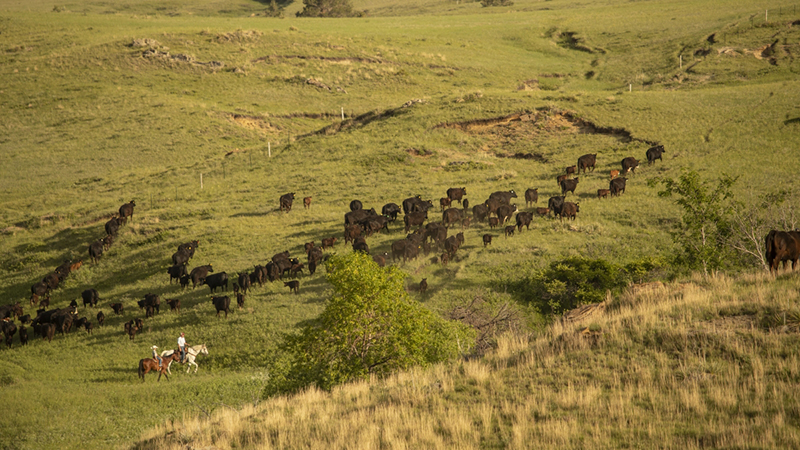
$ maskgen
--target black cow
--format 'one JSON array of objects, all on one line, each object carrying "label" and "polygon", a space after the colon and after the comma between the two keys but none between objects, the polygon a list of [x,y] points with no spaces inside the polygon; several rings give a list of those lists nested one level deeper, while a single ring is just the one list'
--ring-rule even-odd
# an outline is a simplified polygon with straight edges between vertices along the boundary
[{"label": "black cow", "polygon": [[281,196],[279,200],[280,207],[280,211],[284,211],[289,212],[291,209],[295,193],[291,192],[293,193],[288,193]]},{"label": "black cow", "polygon": [[96,289],[92,288],[83,291],[82,293],[83,305],[85,308],[88,303],[92,307],[96,306],[99,300],[99,295]]},{"label": "black cow", "polygon": [[620,194],[625,192],[626,186],[627,178],[623,177],[619,177],[614,179],[610,181],[609,189],[612,197],[615,196],[619,196]]},{"label": "black cow", "polygon": [[481,222],[486,220],[488,216],[489,212],[488,207],[484,204],[480,204],[473,207],[473,216],[476,220]]},{"label": "black cow", "polygon": [[526,190],[525,194],[526,206],[531,206],[529,205],[534,204],[538,203],[538,188],[534,189],[530,188]]},{"label": "black cow", "polygon": [[[460,246],[463,241],[459,240],[458,235],[448,237],[445,241],[445,250],[449,255],[451,259],[455,256],[455,254],[460,247]],[[463,233],[458,233],[461,234],[463,237]]]},{"label": "black cow", "polygon": [[105,230],[108,236],[112,236],[117,235],[120,225],[120,220],[116,217],[112,217],[105,225]]},{"label": "black cow", "polygon": [[596,158],[597,154],[587,154],[578,158],[577,162],[577,166],[578,172],[586,173],[586,169],[591,168],[592,173],[594,171],[596,163]]},{"label": "black cow", "polygon": [[61,277],[56,273],[50,273],[42,280],[49,286],[50,290],[54,290],[57,289],[61,281]]},{"label": "black cow", "polygon": [[180,314],[180,299],[165,299],[165,302],[170,306],[170,310],[173,310]]},{"label": "black cow", "polygon": [[180,282],[182,289],[184,289],[188,287],[190,280],[190,279],[189,275],[185,275],[180,278]]},{"label": "black cow", "polygon": [[349,212],[345,214],[345,225],[352,225],[359,224],[371,218],[380,217],[375,210],[372,208],[368,210],[362,210],[364,209]]},{"label": "black cow", "polygon": [[101,311],[99,311],[96,316],[98,324],[98,326],[102,326],[104,322],[105,318],[105,316],[103,312]]},{"label": "black cow", "polygon": [[144,296],[144,299],[137,302],[138,306],[142,309],[148,310],[148,317],[152,316],[152,312],[160,312],[160,297],[155,294],[149,293]]},{"label": "black cow", "polygon": [[296,295],[299,294],[299,281],[295,280],[293,280],[288,282],[284,282],[284,286],[290,288],[290,292],[293,291]]},{"label": "black cow", "polygon": [[133,199],[128,203],[124,204],[120,206],[119,211],[119,219],[122,223],[126,223],[128,217],[132,218],[134,210],[135,205],[135,201]]},{"label": "black cow", "polygon": [[26,327],[20,325],[19,330],[19,336],[21,345],[27,345],[28,340],[28,336]]},{"label": "black cow", "polygon": [[119,315],[123,313],[124,307],[122,303],[112,303],[110,306],[116,315]]},{"label": "black cow", "polygon": [[515,230],[515,226],[514,225],[510,225],[505,227],[505,236],[508,237],[513,236]]},{"label": "black cow", "polygon": [[102,240],[104,250],[107,251],[115,241],[115,235],[108,235],[101,239],[101,242]]},{"label": "black cow", "polygon": [[513,189],[509,191],[497,191],[490,194],[489,199],[496,199],[500,201],[505,204],[509,204],[512,198],[517,198],[517,195]]},{"label": "black cow", "polygon": [[361,201],[357,200],[354,200],[350,202],[349,207],[351,211],[354,211],[363,209],[363,206]]},{"label": "black cow", "polygon": [[195,251],[199,246],[199,240],[195,240],[187,243],[180,244],[177,249],[179,251],[183,251],[188,253],[190,257],[194,257]]},{"label": "black cow", "polygon": [[8,348],[11,348],[12,344],[13,336],[17,331],[16,325],[10,321],[0,320],[0,328],[5,337],[5,341]]},{"label": "black cow", "polygon": [[571,202],[565,202],[561,212],[560,219],[562,222],[564,217],[570,219],[575,220],[577,212],[579,212],[579,205],[575,203]]},{"label": "black cow", "polygon": [[419,195],[418,196],[412,197],[405,199],[402,203],[403,211],[406,215],[412,212],[423,212],[428,210],[434,206],[431,200],[422,200]]},{"label": "black cow", "polygon": [[360,236],[361,237],[356,238],[353,243],[352,245],[353,251],[361,251],[361,252],[369,254],[369,247],[367,243],[366,242],[365,238]]},{"label": "black cow", "polygon": [[549,198],[548,205],[548,209],[553,212],[554,216],[560,216],[561,214],[565,198],[562,196],[555,196]]},{"label": "black cow", "polygon": [[392,203],[388,203],[382,207],[381,214],[389,218],[392,222],[396,220],[397,216],[401,210],[398,204]]},{"label": "black cow", "polygon": [[792,270],[795,270],[800,259],[800,232],[796,231],[787,232],[771,230],[765,238],[766,258],[771,272],[777,273],[779,264],[783,261],[785,269],[788,261],[792,261]]},{"label": "black cow", "polygon": [[225,312],[225,319],[229,311],[230,305],[230,298],[227,296],[223,296],[221,297],[212,297],[211,301],[214,305],[216,312],[217,317],[219,318],[220,312]]},{"label": "black cow", "polygon": [[209,275],[205,279],[203,283],[209,286],[211,292],[214,293],[217,287],[222,287],[223,291],[227,291],[228,287],[228,277],[226,272],[221,272]]},{"label": "black cow", "polygon": [[170,284],[172,284],[174,280],[179,281],[181,277],[188,274],[185,263],[181,264],[177,264],[172,266],[168,268],[167,272],[170,276]]},{"label": "black cow", "polygon": [[662,160],[662,155],[665,151],[663,145],[658,145],[648,149],[646,152],[646,156],[648,161],[648,165],[655,163],[655,160]]},{"label": "black cow", "polygon": [[48,323],[37,325],[33,325],[34,335],[40,335],[44,341],[46,339],[51,342],[55,332],[56,328],[54,324]]},{"label": "black cow", "polygon": [[396,260],[403,257],[404,252],[406,244],[409,242],[407,239],[404,239],[393,242],[391,246],[392,256],[392,260]]},{"label": "black cow", "polygon": [[171,258],[174,265],[182,265],[187,263],[191,259],[191,255],[189,250],[185,249],[180,249],[173,254]]},{"label": "black cow", "polygon": [[209,273],[213,273],[213,268],[211,264],[199,266],[192,269],[189,276],[192,281],[194,289],[198,285],[202,285]]},{"label": "black cow", "polygon": [[415,259],[419,255],[419,251],[421,247],[421,243],[416,242],[412,240],[407,240],[403,250],[403,261],[406,262],[411,259]]},{"label": "black cow", "polygon": [[422,225],[427,218],[427,211],[419,211],[417,212],[411,212],[407,213],[404,217],[405,231],[407,234],[412,227]]},{"label": "black cow", "polygon": [[485,247],[491,243],[493,236],[490,234],[484,234],[482,238],[483,238],[483,242],[484,246]]},{"label": "black cow", "polygon": [[622,171],[623,175],[631,172],[635,173],[635,169],[639,166],[639,161],[632,157],[626,157],[621,161]]},{"label": "black cow", "polygon": [[97,263],[98,260],[102,255],[104,251],[104,244],[102,240],[98,240],[90,244],[88,251],[91,258],[94,263]]},{"label": "black cow", "polygon": [[45,281],[41,281],[31,286],[31,293],[30,302],[31,306],[35,305],[38,301],[40,297],[47,295],[49,293],[50,289],[49,285]]},{"label": "black cow", "polygon": [[529,226],[532,220],[533,216],[531,212],[522,211],[517,214],[516,219],[516,225],[520,233],[522,228],[524,225],[529,231]]},{"label": "black cow", "polygon": [[463,214],[462,210],[455,208],[449,208],[444,211],[443,214],[442,224],[446,227],[461,222],[462,218],[463,218]]},{"label": "black cow", "polygon": [[427,278],[425,278],[420,281],[419,288],[420,293],[422,293],[426,292],[428,287]]},{"label": "black cow", "polygon": [[0,319],[4,319],[14,317],[18,318],[23,315],[24,311],[19,302],[15,303],[9,304],[0,307]]},{"label": "black cow", "polygon": [[458,201],[461,205],[463,196],[467,195],[465,186],[461,188],[449,188],[446,192],[448,198],[452,201]]},{"label": "black cow", "polygon": [[251,281],[249,275],[245,272],[238,274],[238,283],[241,288],[242,292],[246,295],[251,286]]},{"label": "black cow", "polygon": [[502,205],[498,207],[496,212],[498,219],[501,223],[505,223],[517,210],[516,204],[512,205]]},{"label": "black cow", "polygon": [[565,196],[567,192],[571,192],[574,194],[579,181],[579,177],[572,179],[566,179],[561,181],[560,184],[562,191],[562,196]]}]

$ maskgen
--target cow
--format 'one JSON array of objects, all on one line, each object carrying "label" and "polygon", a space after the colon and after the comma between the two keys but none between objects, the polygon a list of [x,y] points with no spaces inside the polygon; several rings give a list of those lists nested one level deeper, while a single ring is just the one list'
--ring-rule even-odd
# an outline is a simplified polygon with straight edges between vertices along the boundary
[{"label": "cow", "polygon": [[72,263],[72,264],[69,269],[70,273],[77,270],[81,267],[83,263],[82,260],[78,260],[77,262]]},{"label": "cow", "polygon": [[125,323],[123,327],[125,332],[129,337],[129,340],[134,340],[136,332],[139,330],[134,320],[130,320],[130,321]]},{"label": "cow", "polygon": [[392,260],[396,260],[403,257],[405,249],[405,246],[409,243],[408,239],[403,239],[394,242],[391,244]]},{"label": "cow", "polygon": [[123,313],[124,307],[122,303],[113,303],[109,305],[117,316]]},{"label": "cow", "polygon": [[557,183],[557,185],[561,186],[561,183],[565,180],[566,180],[570,179],[568,175],[564,174],[560,175],[558,175],[556,179]]},{"label": "cow", "polygon": [[391,220],[391,221],[395,221],[400,211],[401,211],[400,206],[394,203],[388,203],[382,207],[381,214],[385,216]]},{"label": "cow", "polygon": [[403,250],[403,261],[406,262],[411,259],[415,259],[419,255],[419,251],[421,247],[421,244],[412,240],[407,240]]},{"label": "cow", "polygon": [[374,262],[380,267],[385,267],[386,262],[386,258],[388,258],[388,252],[384,252],[384,253],[377,255],[373,255],[372,257]]},{"label": "cow", "polygon": [[50,290],[54,290],[57,289],[61,281],[61,279],[57,273],[50,273],[42,280],[49,286]]},{"label": "cow", "polygon": [[502,205],[497,208],[496,214],[499,221],[504,224],[517,210],[516,204],[512,205]]},{"label": "cow", "polygon": [[117,217],[113,217],[107,222],[106,222],[104,227],[106,232],[108,236],[113,236],[117,235],[120,226],[120,222]]},{"label": "cow", "polygon": [[90,244],[88,251],[92,261],[96,264],[102,255],[104,251],[104,245],[102,240],[98,240]]},{"label": "cow", "polygon": [[177,282],[179,282],[180,278],[188,274],[185,263],[181,264],[177,264],[172,266],[168,268],[167,272],[170,276],[170,284],[172,284],[174,279]]},{"label": "cow", "polygon": [[33,326],[34,331],[34,335],[40,335],[44,341],[46,339],[50,342],[52,341],[56,328],[54,324],[48,323],[42,324]]},{"label": "cow", "polygon": [[465,186],[460,188],[449,188],[446,192],[447,198],[451,201],[457,201],[462,205],[463,197],[467,195]]},{"label": "cow", "polygon": [[428,287],[427,278],[425,278],[421,280],[419,284],[419,291],[420,293],[424,293],[426,292]]},{"label": "cow", "polygon": [[463,199],[462,202],[462,206],[465,213],[467,212],[469,207],[469,203],[468,199]]},{"label": "cow", "polygon": [[9,304],[0,307],[0,319],[6,319],[14,317],[18,318],[23,315],[24,311],[19,302],[15,303]]},{"label": "cow", "polygon": [[199,248],[199,240],[195,240],[190,242],[181,244],[177,247],[177,251],[182,251],[188,253],[190,258],[194,256],[196,248]]},{"label": "cow", "polygon": [[353,211],[362,210],[363,208],[362,202],[358,200],[354,200],[350,202],[349,207],[350,211],[352,212]]},{"label": "cow", "polygon": [[345,214],[345,218],[344,225],[352,225],[359,224],[369,219],[379,216],[373,208],[367,210],[362,209],[349,212]]},{"label": "cow", "polygon": [[460,222],[463,218],[463,214],[461,210],[456,208],[449,208],[443,212],[443,216],[442,223],[445,227],[449,227],[449,226]]},{"label": "cow", "polygon": [[105,318],[103,311],[98,311],[97,315],[96,316],[98,324],[98,326],[102,326],[104,322]]},{"label": "cow", "polygon": [[85,331],[86,329],[87,334],[92,334],[93,328],[94,330],[94,325],[89,321],[87,320],[84,325]]},{"label": "cow", "polygon": [[311,196],[308,196],[303,198],[304,208],[306,209],[310,209],[312,198]]},{"label": "cow", "polygon": [[407,215],[411,212],[422,211],[426,211],[433,206],[432,202],[429,200],[426,201],[421,199],[421,196],[417,195],[418,196],[406,198],[407,199],[403,200],[402,205],[403,213]]},{"label": "cow", "polygon": [[211,263],[207,265],[199,266],[192,269],[189,276],[192,281],[193,285],[193,289],[198,285],[202,285],[209,273],[213,273],[213,268]]},{"label": "cow", "polygon": [[565,174],[575,174],[576,172],[576,165],[572,165],[574,166],[569,166],[565,168]]},{"label": "cow", "polygon": [[529,231],[529,226],[532,220],[533,216],[532,212],[522,211],[517,214],[516,219],[516,225],[520,233],[524,225]]},{"label": "cow", "polygon": [[308,262],[313,262],[317,263],[321,261],[322,261],[324,254],[323,256],[323,251],[320,247],[316,247],[310,251],[308,255]]},{"label": "cow", "polygon": [[484,234],[482,238],[483,238],[483,242],[484,246],[485,247],[490,244],[491,244],[493,236],[490,234]]},{"label": "cow", "polygon": [[267,279],[267,273],[265,267],[260,265],[256,265],[253,272],[249,274],[250,284],[252,287],[257,282],[259,286],[263,286],[263,284]]},{"label": "cow", "polygon": [[490,229],[493,229],[499,226],[500,221],[499,220],[497,217],[489,217],[488,221]]},{"label": "cow", "polygon": [[204,284],[208,285],[211,293],[214,293],[218,287],[222,287],[223,291],[227,291],[228,287],[228,278],[227,273],[223,271],[224,272],[215,273],[207,276],[204,281]]},{"label": "cow", "polygon": [[108,235],[101,239],[102,244],[103,242],[103,247],[105,251],[109,250],[111,246],[114,242],[115,240],[115,236],[113,235]]},{"label": "cow", "polygon": [[311,241],[304,244],[304,249],[307,255],[308,255],[312,248],[313,249],[315,246],[315,242]]},{"label": "cow", "polygon": [[345,225],[344,238],[345,244],[349,242],[353,242],[355,239],[361,235],[362,229],[359,225]]},{"label": "cow", "polygon": [[625,192],[627,178],[623,177],[619,177],[621,178],[616,178],[610,181],[609,189],[611,196],[619,196],[620,194]]},{"label": "cow", "polygon": [[[155,294],[149,293],[144,296],[143,304],[145,308],[151,308],[155,310],[155,312],[160,313],[160,306],[161,300],[159,296]],[[142,306],[142,303],[139,304]],[[152,317],[152,312],[151,315]]]},{"label": "cow", "polygon": [[243,273],[238,273],[238,283],[241,288],[242,292],[242,293],[246,295],[251,286],[251,281],[248,273],[246,272],[241,272]]},{"label": "cow", "polygon": [[469,217],[466,217],[462,219],[462,230],[468,229],[470,226],[471,221]]},{"label": "cow", "polygon": [[457,235],[448,237],[445,241],[445,251],[450,255],[451,259],[455,256],[455,254],[460,247],[463,243],[463,233],[458,233]]},{"label": "cow", "polygon": [[19,329],[19,337],[21,345],[27,345],[28,339],[27,328],[24,326],[20,326]]},{"label": "cow", "polygon": [[553,216],[560,216],[564,202],[565,198],[562,196],[552,196],[548,201],[548,209],[553,212]]},{"label": "cow", "polygon": [[297,264],[292,264],[292,266],[290,270],[290,276],[293,278],[297,278],[299,272],[301,274],[305,266],[301,263],[295,263]]},{"label": "cow", "polygon": [[525,196],[526,206],[531,206],[529,205],[534,204],[538,203],[538,188],[534,189],[530,188],[525,191]]},{"label": "cow", "polygon": [[620,171],[618,170],[611,170],[610,173],[610,179],[614,179],[619,175]]},{"label": "cow", "polygon": [[238,308],[242,308],[244,307],[244,303],[245,295],[242,293],[238,293],[236,294],[237,306]]},{"label": "cow", "polygon": [[448,208],[451,206],[451,199],[450,199],[446,197],[442,197],[441,199],[440,197],[440,207],[443,212]]},{"label": "cow", "polygon": [[312,275],[314,275],[317,267],[317,261],[315,260],[310,260],[308,263],[309,274]]},{"label": "cow", "polygon": [[610,190],[608,189],[598,189],[597,191],[597,195],[598,199],[605,198],[607,198],[610,193]]},{"label": "cow", "polygon": [[364,237],[359,237],[354,240],[354,241],[352,245],[353,251],[359,251],[364,253],[369,254],[369,247]]},{"label": "cow", "polygon": [[322,248],[323,250],[327,248],[332,248],[337,240],[337,238],[335,237],[328,237],[330,238],[326,238],[322,239]]},{"label": "cow", "polygon": [[595,168],[596,162],[596,158],[597,154],[585,154],[578,158],[577,163],[577,169],[579,174],[582,170],[584,174],[587,169],[591,168],[591,172],[593,172]]},{"label": "cow", "polygon": [[496,199],[500,201],[505,204],[509,204],[512,198],[517,198],[517,195],[513,189],[509,191],[497,191],[490,194],[489,199]]},{"label": "cow", "polygon": [[566,217],[569,219],[576,220],[576,213],[579,212],[579,205],[575,203],[571,202],[565,202],[563,206],[560,218],[563,222],[563,218]]},{"label": "cow", "polygon": [[190,279],[189,275],[184,275],[186,276],[182,276],[180,279],[181,288],[184,289],[188,287]]},{"label": "cow", "polygon": [[379,232],[384,229],[388,230],[388,218],[381,216],[376,216],[366,220],[360,224],[366,233],[367,236],[371,236],[374,232]]},{"label": "cow", "polygon": [[412,227],[422,225],[428,216],[426,211],[420,211],[418,212],[410,212],[404,216],[405,231],[407,234]]},{"label": "cow", "polygon": [[635,169],[639,166],[639,161],[632,157],[625,157],[621,162],[622,170],[622,174],[626,174],[629,172],[635,173]]},{"label": "cow", "polygon": [[785,269],[788,261],[792,261],[792,270],[795,270],[800,258],[800,232],[797,231],[787,232],[772,230],[767,235],[765,239],[766,255],[767,262],[771,273],[777,273],[780,263],[783,262]]},{"label": "cow", "polygon": [[5,341],[8,348],[11,348],[12,344],[13,336],[17,331],[16,325],[12,322],[3,319],[0,323],[0,327],[5,337]]},{"label": "cow", "polygon": [[85,308],[88,303],[92,307],[96,306],[99,300],[99,295],[96,289],[92,288],[83,291],[82,293],[83,305]]},{"label": "cow", "polygon": [[474,219],[480,222],[485,221],[489,214],[488,207],[484,204],[480,204],[473,207],[473,215]]},{"label": "cow", "polygon": [[450,259],[449,255],[445,252],[441,255],[440,260],[442,266],[446,266],[448,263]]},{"label": "cow", "polygon": [[31,321],[31,316],[28,314],[26,314],[19,317],[19,319],[21,324],[26,324]]},{"label": "cow", "polygon": [[280,211],[285,211],[288,213],[291,209],[295,193],[291,192],[293,193],[288,193],[280,196],[279,201],[279,207]]},{"label": "cow", "polygon": [[663,160],[662,155],[665,151],[663,145],[658,145],[648,149],[646,152],[646,156],[648,161],[648,165],[654,164],[656,160]]},{"label": "cow", "polygon": [[50,290],[50,286],[44,281],[40,281],[31,286],[31,292],[30,303],[32,307],[38,302],[39,298],[48,294]]},{"label": "cow", "polygon": [[560,184],[562,192],[562,196],[565,196],[567,192],[571,192],[574,194],[579,181],[578,177],[568,180],[562,180]]},{"label": "cow", "polygon": [[119,219],[122,223],[126,223],[128,218],[132,218],[134,212],[135,202],[136,201],[132,200],[128,203],[124,204],[120,206],[119,211]]},{"label": "cow", "polygon": [[516,227],[514,225],[510,225],[505,227],[505,236],[508,237],[513,236],[514,232]]},{"label": "cow", "polygon": [[174,265],[182,265],[187,264],[191,257],[190,251],[185,249],[180,249],[173,254],[171,258]]},{"label": "cow", "polygon": [[293,292],[297,295],[299,294],[299,281],[295,280],[293,280],[288,282],[284,282],[284,286],[290,288],[290,292],[294,291]]},{"label": "cow", "polygon": [[265,266],[266,273],[268,278],[270,282],[273,282],[280,277],[281,273],[278,267],[273,261],[269,261]]},{"label": "cow", "polygon": [[216,309],[216,314],[219,319],[220,312],[225,312],[225,319],[229,311],[230,303],[230,298],[227,296],[223,296],[221,297],[212,297],[211,301]]}]

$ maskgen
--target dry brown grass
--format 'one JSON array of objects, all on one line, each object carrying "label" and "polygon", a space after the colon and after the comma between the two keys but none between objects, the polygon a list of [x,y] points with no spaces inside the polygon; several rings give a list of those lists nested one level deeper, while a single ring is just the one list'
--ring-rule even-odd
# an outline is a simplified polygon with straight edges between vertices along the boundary
[{"label": "dry brown grass", "polygon": [[480,359],[400,373],[386,379],[340,386],[329,393],[312,389],[295,396],[274,398],[240,410],[220,409],[209,418],[187,417],[146,432],[136,448],[339,448],[346,449],[413,448],[605,448],[700,448],[705,447],[750,448],[799,448],[800,400],[795,391],[800,377],[799,340],[796,332],[758,327],[761,312],[790,307],[797,302],[800,282],[796,276],[781,276],[777,280],[763,274],[746,274],[736,278],[721,276],[665,285],[659,283],[631,289],[610,302],[604,313],[587,317],[583,323],[554,324],[542,334],[531,338],[515,335],[500,337],[496,350]]}]

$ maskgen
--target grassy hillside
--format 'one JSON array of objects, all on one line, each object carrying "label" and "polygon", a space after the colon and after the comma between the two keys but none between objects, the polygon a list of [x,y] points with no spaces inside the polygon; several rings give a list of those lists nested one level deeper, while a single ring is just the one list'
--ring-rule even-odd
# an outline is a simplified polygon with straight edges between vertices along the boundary
[{"label": "grassy hillside", "polygon": [[[741,177],[733,189],[743,202],[778,189],[792,189],[798,144],[800,27],[788,1],[770,6],[769,23],[751,2],[726,2],[724,9],[699,1],[615,3],[560,1],[518,2],[512,8],[481,8],[478,3],[355,3],[369,18],[332,20],[250,17],[265,6],[256,2],[113,2],[0,2],[0,293],[3,304],[20,300],[29,314],[30,287],[68,258],[86,262],[53,293],[51,306],[62,308],[90,287],[98,289],[108,324],[89,335],[74,332],[49,343],[36,339],[21,348],[17,335],[0,362],[0,399],[14,407],[0,417],[0,447],[108,448],[128,445],[146,428],[171,420],[253,402],[260,395],[283,333],[296,330],[323,309],[327,288],[323,273],[302,276],[299,296],[277,283],[256,288],[227,320],[215,318],[206,287],[184,290],[169,284],[166,269],[178,244],[199,238],[201,244],[189,267],[210,263],[231,275],[264,263],[281,250],[300,257],[304,243],[342,234],[342,216],[355,198],[374,208],[418,194],[437,202],[449,187],[466,186],[471,205],[480,204],[492,191],[539,187],[540,205],[559,191],[554,178],[584,153],[598,153],[598,170],[581,177],[576,194],[581,210],[575,223],[536,218],[530,230],[506,239],[483,223],[465,230],[466,244],[447,267],[431,261],[433,254],[400,265],[414,297],[439,312],[480,289],[524,306],[529,303],[500,284],[566,256],[579,255],[624,263],[645,258],[668,258],[674,248],[668,230],[681,218],[678,208],[645,181],[692,168],[709,180],[724,172]],[[137,381],[135,367],[151,345],[170,348],[183,330],[191,344],[207,343],[210,351],[196,375],[177,373],[167,382]],[[608,174],[626,155],[642,159],[651,142],[665,145],[664,161],[637,169],[622,197],[598,201],[595,190],[608,187]],[[88,262],[87,245],[104,235],[103,223],[131,198],[137,202],[135,216],[97,265]],[[123,333],[123,322],[145,315],[135,305],[148,292],[182,300],[183,313],[160,312],[131,343]],[[406,236],[399,222],[367,241],[373,253],[389,251],[392,242]],[[296,191],[295,208],[288,214],[278,211],[278,196]],[[532,330],[552,319],[523,306]],[[427,277],[430,289],[423,297],[411,288]],[[125,315],[112,316],[109,303],[124,302]],[[481,245],[484,232],[497,236],[490,247]],[[304,210],[299,199],[312,195],[311,209]],[[97,311],[80,307],[80,315],[93,318]],[[75,417],[87,417],[76,432]],[[333,251],[350,252],[340,241]],[[514,113],[527,120],[506,120]]]},{"label": "grassy hillside", "polygon": [[[800,444],[800,409],[794,387],[800,376],[797,304],[799,283],[796,276],[774,279],[761,274],[748,274],[734,279],[723,277],[663,285],[658,283],[635,287],[582,320],[554,324],[543,333],[529,337],[514,336],[499,340],[497,350],[489,356],[431,370],[400,373],[388,379],[346,385],[327,393],[313,389],[296,396],[276,398],[238,410],[221,409],[209,417],[199,416],[171,421],[145,433],[135,448],[303,448],[531,448],[619,448],[632,446],[638,448],[792,448]],[[781,310],[792,303],[785,326]]]}]

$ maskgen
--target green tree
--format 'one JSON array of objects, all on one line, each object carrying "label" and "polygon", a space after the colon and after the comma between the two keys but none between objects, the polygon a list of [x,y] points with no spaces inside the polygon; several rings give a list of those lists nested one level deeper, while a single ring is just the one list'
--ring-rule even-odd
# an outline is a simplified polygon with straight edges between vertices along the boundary
[{"label": "green tree", "polygon": [[663,197],[677,196],[676,203],[683,208],[684,212],[681,222],[672,233],[674,241],[682,248],[678,260],[692,269],[702,268],[706,277],[710,270],[720,269],[725,263],[728,250],[726,242],[731,233],[730,215],[732,194],[730,189],[737,179],[723,174],[713,188],[709,183],[701,181],[700,176],[696,171],[689,171],[681,174],[677,181],[667,177],[660,180],[665,188],[657,194]]},{"label": "green tree", "polygon": [[274,392],[291,391],[311,385],[327,390],[338,384],[375,375],[381,376],[416,365],[426,365],[458,357],[460,353],[469,350],[475,333],[464,324],[445,320],[409,297],[403,286],[405,276],[397,267],[381,268],[370,257],[358,251],[347,255],[331,257],[326,264],[328,280],[332,286],[333,293],[321,315],[298,334],[289,336],[285,343],[291,360],[288,364],[288,374],[276,376],[276,381],[284,386],[275,388]]},{"label": "green tree", "polygon": [[356,15],[349,0],[304,0],[304,9],[296,14],[299,17],[350,17]]}]

